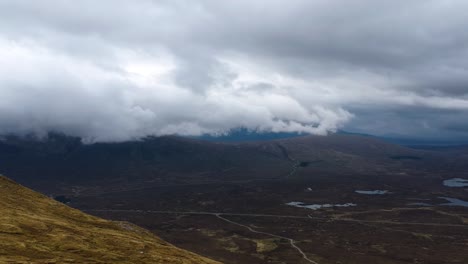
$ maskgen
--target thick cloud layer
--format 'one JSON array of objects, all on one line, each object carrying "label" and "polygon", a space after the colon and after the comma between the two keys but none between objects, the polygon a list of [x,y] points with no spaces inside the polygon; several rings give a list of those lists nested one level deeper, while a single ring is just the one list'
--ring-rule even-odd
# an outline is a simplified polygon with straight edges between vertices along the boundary
[{"label": "thick cloud layer", "polygon": [[177,134],[192,135],[224,133],[232,128],[243,127],[264,131],[290,132],[294,131],[323,135],[341,128],[373,134],[430,137],[468,138],[468,19],[465,14],[468,7],[467,1],[380,1],[364,0],[352,1],[314,0],[266,1],[168,0],[36,1],[0,0],[0,134],[42,134],[53,131],[82,137],[89,141],[121,141],[151,135]]}]

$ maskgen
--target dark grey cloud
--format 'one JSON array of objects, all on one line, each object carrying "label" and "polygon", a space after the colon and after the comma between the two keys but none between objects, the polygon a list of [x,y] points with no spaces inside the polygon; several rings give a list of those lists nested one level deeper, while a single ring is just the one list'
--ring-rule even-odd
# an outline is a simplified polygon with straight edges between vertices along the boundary
[{"label": "dark grey cloud", "polygon": [[336,1],[332,0],[250,1],[182,0],[42,1],[0,0],[0,134],[62,132],[83,137],[88,140],[111,141],[142,137],[146,135],[220,133],[239,126],[266,131],[295,131],[319,134],[325,134],[341,128],[377,134],[428,135],[435,137],[468,137],[464,117],[468,112],[468,20],[465,15],[468,5],[466,1]]}]

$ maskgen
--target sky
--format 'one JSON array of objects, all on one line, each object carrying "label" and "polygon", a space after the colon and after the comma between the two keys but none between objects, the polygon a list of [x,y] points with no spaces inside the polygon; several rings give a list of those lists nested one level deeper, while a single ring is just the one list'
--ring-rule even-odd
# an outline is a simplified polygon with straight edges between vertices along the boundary
[{"label": "sky", "polygon": [[80,137],[89,142],[106,142],[132,140],[151,135],[177,134],[181,135],[222,134],[232,129],[241,127],[262,132],[297,132],[324,135],[342,130],[385,136],[468,140],[468,1],[442,0],[402,0],[386,1],[364,0],[341,1],[333,0],[242,0],[230,1],[208,0],[83,0],[79,1],[65,0],[0,0],[0,135],[44,135],[52,131]]}]

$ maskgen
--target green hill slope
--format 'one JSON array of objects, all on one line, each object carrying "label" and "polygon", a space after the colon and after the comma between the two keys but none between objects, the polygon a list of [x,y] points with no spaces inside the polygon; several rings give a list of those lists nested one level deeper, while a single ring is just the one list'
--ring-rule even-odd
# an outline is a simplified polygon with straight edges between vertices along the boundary
[{"label": "green hill slope", "polygon": [[129,223],[107,221],[81,212],[24,187],[0,175],[0,263],[185,263],[219,263],[175,247],[156,237],[150,232]]}]

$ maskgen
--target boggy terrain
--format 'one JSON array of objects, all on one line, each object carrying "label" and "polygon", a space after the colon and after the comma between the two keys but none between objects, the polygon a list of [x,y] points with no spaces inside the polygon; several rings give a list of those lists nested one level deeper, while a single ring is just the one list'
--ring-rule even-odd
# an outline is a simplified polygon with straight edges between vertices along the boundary
[{"label": "boggy terrain", "polygon": [[[8,172],[17,179],[89,213],[109,219],[128,221],[146,228],[175,245],[226,263],[438,263],[468,263],[468,208],[461,203],[452,204],[446,198],[468,201],[467,188],[445,186],[443,181],[454,178],[467,179],[466,150],[417,150],[386,143],[374,138],[351,135],[334,135],[326,137],[310,136],[262,142],[238,143],[213,143],[174,137],[154,138],[139,142],[85,145],[58,137],[54,143],[30,143],[14,140],[3,142],[3,160],[17,163],[0,162],[0,169]],[[37,179],[23,176],[32,172],[42,175]],[[20,161],[31,165],[25,168],[18,165]]]},{"label": "boggy terrain", "polygon": [[[406,176],[396,177],[383,183],[379,177],[349,176],[345,178],[338,177],[306,181],[270,182],[223,185],[176,186],[85,197],[77,197],[72,204],[89,212],[106,218],[130,221],[149,229],[165,239],[179,246],[227,263],[462,263],[467,263],[468,257],[466,250],[468,243],[468,208],[440,205],[447,201],[437,197],[442,195],[462,198],[467,196],[464,190],[453,190],[436,183],[431,187],[426,184],[419,186],[419,180]],[[315,210],[286,205],[292,201],[300,201],[306,204],[355,204],[348,207],[328,207]],[[356,189],[374,189],[385,187],[392,193],[381,195],[366,195],[355,193]]]}]

